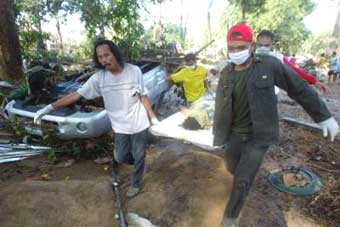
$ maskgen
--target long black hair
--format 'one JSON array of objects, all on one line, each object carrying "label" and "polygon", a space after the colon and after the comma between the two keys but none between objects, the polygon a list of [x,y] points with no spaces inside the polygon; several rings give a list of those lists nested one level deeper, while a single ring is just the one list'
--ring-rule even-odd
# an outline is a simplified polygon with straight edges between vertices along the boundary
[{"label": "long black hair", "polygon": [[124,68],[124,58],[120,50],[116,44],[114,44],[111,40],[107,40],[101,39],[97,41],[96,41],[94,45],[93,57],[93,61],[95,65],[95,67],[103,69],[105,67],[99,63],[97,54],[96,49],[98,46],[103,45],[108,45],[110,50],[115,57],[118,64],[123,68]]}]

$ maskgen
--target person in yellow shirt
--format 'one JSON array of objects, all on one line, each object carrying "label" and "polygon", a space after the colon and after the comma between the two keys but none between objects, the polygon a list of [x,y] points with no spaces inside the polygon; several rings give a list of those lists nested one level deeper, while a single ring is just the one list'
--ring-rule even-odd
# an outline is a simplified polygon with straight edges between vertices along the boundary
[{"label": "person in yellow shirt", "polygon": [[326,71],[327,69],[327,60],[324,53],[322,53],[319,58],[318,63],[319,67],[323,68],[321,69],[324,70]]},{"label": "person in yellow shirt", "polygon": [[207,69],[202,66],[196,65],[196,54],[190,53],[184,56],[185,66],[177,72],[170,75],[170,79],[175,83],[182,83],[187,104],[190,104],[195,101],[199,98],[205,95],[206,82],[207,74]]}]

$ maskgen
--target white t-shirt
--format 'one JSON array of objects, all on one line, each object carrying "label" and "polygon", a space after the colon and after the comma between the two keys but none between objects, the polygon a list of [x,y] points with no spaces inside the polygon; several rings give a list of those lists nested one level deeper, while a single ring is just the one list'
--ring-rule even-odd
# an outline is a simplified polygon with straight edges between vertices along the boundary
[{"label": "white t-shirt", "polygon": [[134,134],[142,131],[150,126],[150,123],[148,117],[147,112],[140,99],[140,95],[146,95],[147,93],[143,83],[141,70],[137,66],[126,63],[122,72],[118,74],[113,74],[106,70],[100,70],[88,79],[88,81],[79,89],[77,91],[80,95],[87,99],[93,99],[100,96],[103,97],[105,109],[106,109],[114,132],[126,134]]},{"label": "white t-shirt", "polygon": [[330,70],[335,71],[337,70],[337,58],[336,57],[332,57],[329,62],[329,64]]}]

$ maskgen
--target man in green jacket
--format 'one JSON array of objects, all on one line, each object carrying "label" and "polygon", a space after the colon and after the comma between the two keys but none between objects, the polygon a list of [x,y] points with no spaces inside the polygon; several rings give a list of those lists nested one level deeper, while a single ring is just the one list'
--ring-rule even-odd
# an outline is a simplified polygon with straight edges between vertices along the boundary
[{"label": "man in green jacket", "polygon": [[231,63],[222,70],[216,94],[215,111],[213,128],[214,140],[214,146],[226,146],[226,158],[228,170],[234,175],[233,188],[223,216],[222,227],[230,227],[235,226],[236,222],[255,177],[260,167],[265,154],[269,146],[277,142],[279,137],[279,128],[277,104],[277,98],[274,92],[274,85],[286,91],[290,97],[297,101],[314,120],[320,124],[326,138],[328,134],[332,142],[339,130],[338,124],[331,115],[323,101],[319,97],[317,93],[291,69],[272,56],[255,56],[252,52],[254,47],[252,29],[244,24],[237,24],[230,28],[227,35],[228,55]]}]

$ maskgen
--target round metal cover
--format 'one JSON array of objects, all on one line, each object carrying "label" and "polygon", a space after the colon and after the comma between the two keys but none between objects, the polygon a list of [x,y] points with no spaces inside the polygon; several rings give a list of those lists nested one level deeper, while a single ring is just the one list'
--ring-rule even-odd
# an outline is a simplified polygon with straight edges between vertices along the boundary
[{"label": "round metal cover", "polygon": [[[306,169],[302,167],[291,166],[291,167],[286,168],[272,171],[268,176],[268,179],[271,184],[276,188],[281,191],[297,195],[311,195],[317,192],[321,189],[322,185],[322,184],[319,177],[315,174],[309,170]],[[300,174],[307,180],[308,184],[302,187],[287,186],[282,180],[283,176],[284,173],[289,173]]]}]

